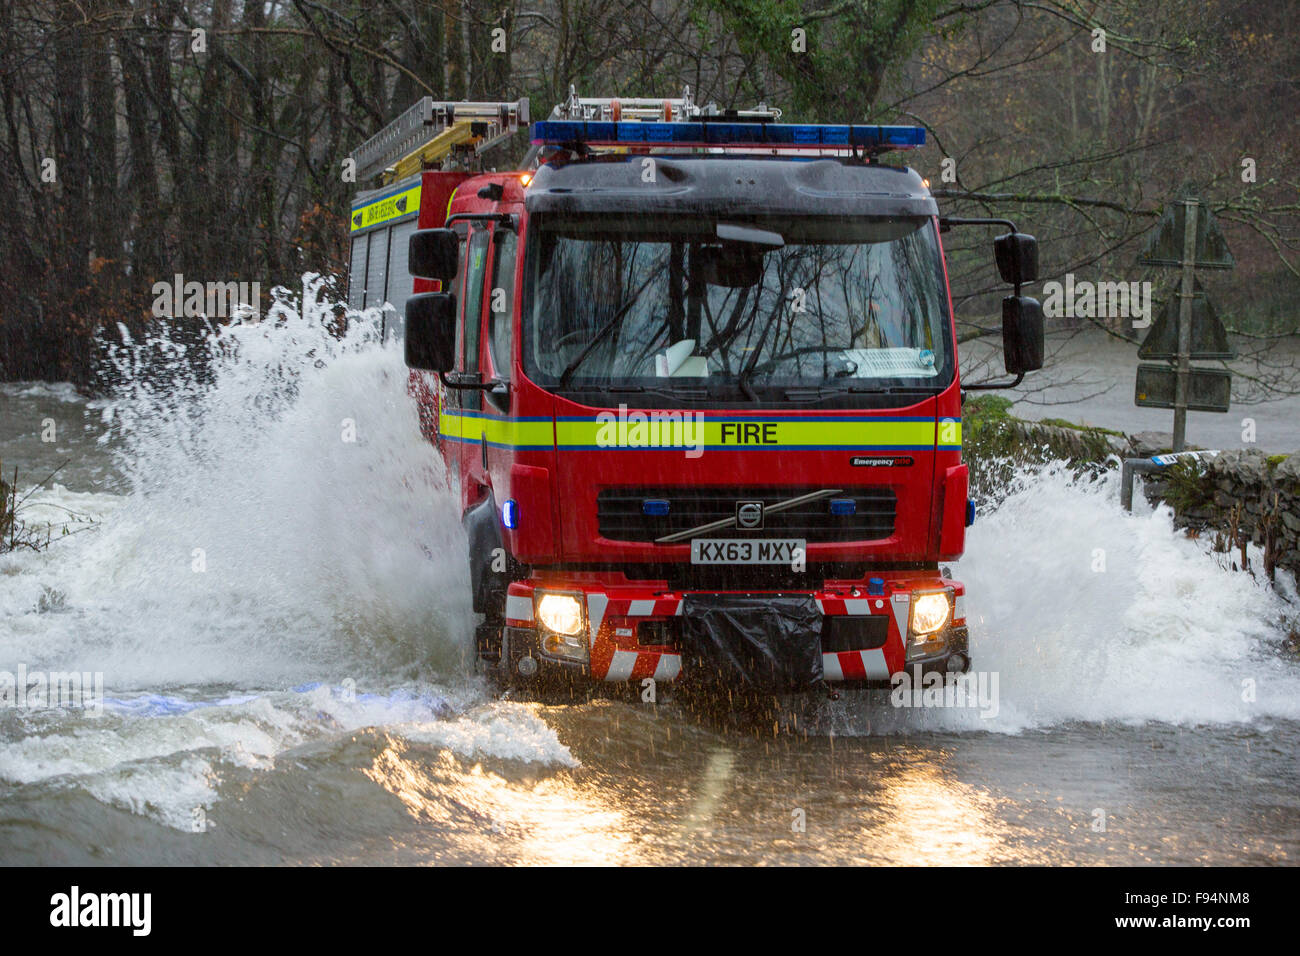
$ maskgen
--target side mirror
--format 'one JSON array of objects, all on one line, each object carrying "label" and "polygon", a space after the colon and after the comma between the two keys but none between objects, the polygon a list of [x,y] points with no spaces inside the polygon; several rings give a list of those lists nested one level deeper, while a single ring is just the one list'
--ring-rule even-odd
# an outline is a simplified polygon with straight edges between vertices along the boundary
[{"label": "side mirror", "polygon": [[1044,320],[1041,305],[1036,299],[1018,296],[1009,296],[1003,299],[1003,336],[1005,368],[1008,374],[1018,375],[1042,368],[1044,347]]},{"label": "side mirror", "polygon": [[404,346],[406,363],[409,368],[428,371],[443,372],[451,369],[455,363],[456,327],[456,300],[454,295],[440,292],[412,295],[405,304],[406,329]]},{"label": "side mirror", "polygon": [[995,258],[1002,280],[1018,287],[1022,284],[1036,281],[1038,277],[1038,248],[1035,236],[1014,232],[994,238]]},{"label": "side mirror", "polygon": [[420,229],[411,235],[408,248],[408,270],[411,275],[422,278],[439,280],[445,283],[453,279],[457,273],[459,265],[459,237],[452,229]]}]

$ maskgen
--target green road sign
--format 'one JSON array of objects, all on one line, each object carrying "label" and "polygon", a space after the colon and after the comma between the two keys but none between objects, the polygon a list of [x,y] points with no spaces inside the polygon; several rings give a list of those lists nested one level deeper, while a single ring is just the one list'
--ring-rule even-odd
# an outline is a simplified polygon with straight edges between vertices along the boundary
[{"label": "green road sign", "polygon": [[[1237,357],[1228,341],[1227,334],[1199,281],[1195,281],[1191,310],[1192,329],[1190,359],[1229,359]],[[1138,352],[1139,359],[1156,360],[1175,360],[1178,355],[1178,337],[1180,300],[1178,294],[1173,294],[1154,321]]]},{"label": "green road sign", "polygon": [[[1162,218],[1151,234],[1138,260],[1139,264],[1176,267],[1183,266],[1184,238],[1186,219],[1186,205],[1182,200],[1167,204]],[[1235,262],[1217,221],[1206,205],[1200,205],[1197,211],[1195,245],[1195,267],[1200,268],[1230,269],[1235,267]]]},{"label": "green road sign", "polygon": [[[1225,370],[1198,368],[1191,368],[1188,381],[1188,410],[1223,413],[1229,411],[1231,373]],[[1139,364],[1137,371],[1135,394],[1135,404],[1140,407],[1175,408],[1176,370],[1172,367],[1163,365]]]}]

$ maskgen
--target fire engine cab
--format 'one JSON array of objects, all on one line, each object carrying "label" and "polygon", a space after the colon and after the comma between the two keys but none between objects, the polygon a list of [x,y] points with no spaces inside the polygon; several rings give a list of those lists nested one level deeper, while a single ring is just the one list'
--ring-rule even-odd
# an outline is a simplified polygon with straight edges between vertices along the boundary
[{"label": "fire engine cab", "polygon": [[[961,672],[970,667],[964,588],[944,566],[960,557],[972,513],[961,449],[962,383],[941,233],[953,225],[1007,225],[994,244],[999,270],[1016,291],[1003,301],[1004,358],[1011,385],[1042,364],[1042,309],[1019,288],[1037,277],[1036,241],[1005,220],[944,219],[917,172],[880,161],[883,153],[923,146],[924,129],[898,126],[786,124],[774,108],[732,111],[694,104],[688,92],[671,100],[571,98],[529,127],[527,103],[464,104],[423,101],[355,153],[361,175],[382,175],[387,185],[359,196],[353,208],[352,304],[388,304],[432,438],[444,458],[466,528],[479,660],[500,682],[694,680],[763,694],[883,683],[902,670]],[[528,127],[532,145],[519,171],[478,171],[484,150]]]}]

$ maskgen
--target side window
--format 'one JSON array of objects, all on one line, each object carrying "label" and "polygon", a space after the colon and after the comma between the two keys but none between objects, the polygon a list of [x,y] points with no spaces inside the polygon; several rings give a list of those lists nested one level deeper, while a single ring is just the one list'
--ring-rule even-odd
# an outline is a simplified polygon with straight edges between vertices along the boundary
[{"label": "side window", "polygon": [[471,232],[468,247],[468,259],[466,267],[466,282],[462,309],[463,347],[463,368],[466,373],[477,373],[480,368],[480,344],[483,292],[489,245],[491,233],[487,228],[480,227]]},{"label": "side window", "polygon": [[511,365],[513,317],[515,298],[515,273],[517,237],[513,230],[497,228],[491,286],[489,290],[489,349],[492,360],[494,375],[509,381]]},{"label": "side window", "polygon": [[464,301],[464,290],[467,253],[466,255],[468,228],[465,222],[458,222],[451,226],[458,238],[458,265],[455,277],[448,282],[440,282],[440,290],[455,295],[458,305]]}]

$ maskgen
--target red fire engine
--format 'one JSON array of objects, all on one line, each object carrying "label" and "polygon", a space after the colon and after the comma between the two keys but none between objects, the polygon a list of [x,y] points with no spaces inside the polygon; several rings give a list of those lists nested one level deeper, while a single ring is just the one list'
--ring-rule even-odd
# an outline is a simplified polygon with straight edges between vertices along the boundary
[{"label": "red fire engine", "polygon": [[1043,314],[1019,287],[1037,277],[1036,241],[1004,220],[944,220],[918,173],[879,161],[882,153],[924,145],[923,129],[897,126],[784,124],[777,110],[722,111],[690,101],[587,99],[574,96],[531,127],[532,147],[519,172],[466,172],[482,151],[528,125],[527,103],[420,103],[355,154],[362,176],[383,170],[389,185],[359,197],[353,208],[352,304],[387,303],[409,365],[422,382],[430,436],[441,450],[466,527],[479,659],[503,683],[537,684],[553,677],[636,682],[694,678],[767,693],[887,681],[905,668],[957,672],[970,668],[963,586],[942,565],[960,557],[973,514],[961,452],[962,387],[941,233],[950,225],[1007,223],[994,246],[999,270],[1016,292],[1003,301],[1004,364],[1015,382],[1042,364]]}]

